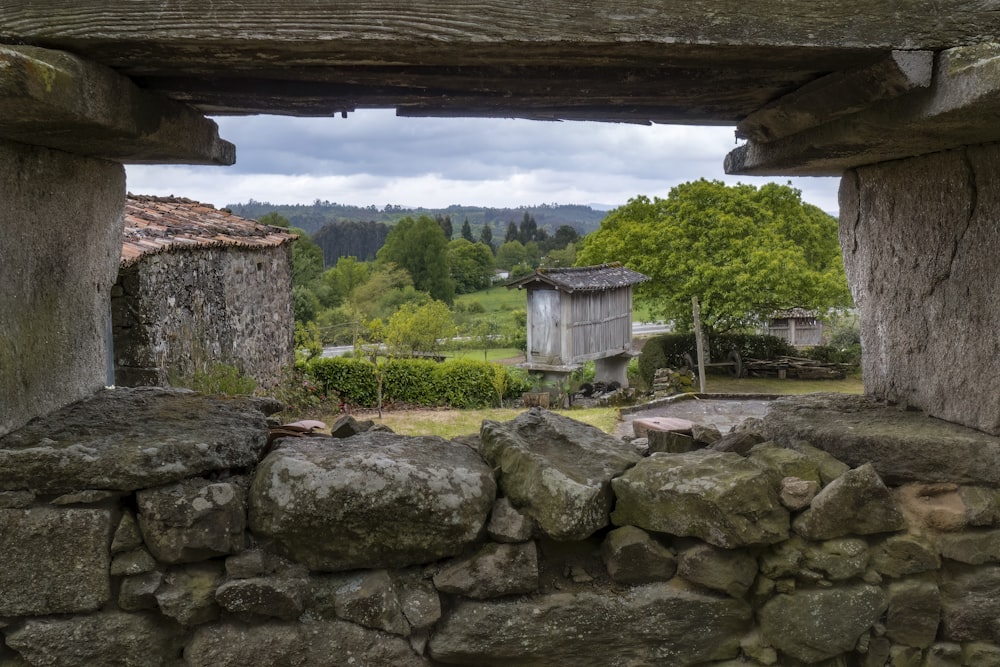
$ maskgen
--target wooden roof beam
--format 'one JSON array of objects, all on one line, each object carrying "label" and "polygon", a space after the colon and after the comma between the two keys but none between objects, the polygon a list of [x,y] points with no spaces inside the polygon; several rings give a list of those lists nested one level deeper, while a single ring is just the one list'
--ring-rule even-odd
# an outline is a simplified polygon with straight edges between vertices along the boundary
[{"label": "wooden roof beam", "polygon": [[217,125],[187,105],[140,90],[128,79],[107,68],[61,52],[25,46],[0,46],[0,138],[43,146],[77,154],[129,163],[182,163],[227,165],[235,162],[235,147],[219,138]]}]

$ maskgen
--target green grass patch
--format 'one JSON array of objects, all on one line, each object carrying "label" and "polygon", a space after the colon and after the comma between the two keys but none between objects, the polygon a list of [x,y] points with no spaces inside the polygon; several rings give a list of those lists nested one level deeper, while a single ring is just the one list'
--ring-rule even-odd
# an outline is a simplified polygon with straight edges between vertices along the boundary
[{"label": "green grass patch", "polygon": [[462,305],[466,307],[473,302],[478,302],[486,312],[512,311],[526,308],[526,294],[525,290],[509,289],[504,286],[497,286],[486,290],[473,293],[460,295],[455,298],[456,306]]},{"label": "green grass patch", "polygon": [[[524,355],[521,351],[515,348],[494,348],[487,351],[485,360],[491,362],[509,359]],[[469,359],[481,361],[484,360],[484,353],[483,349],[465,349],[461,350],[449,351],[443,353],[446,358],[463,359]]]},{"label": "green grass patch", "polygon": [[[434,435],[449,438],[478,433],[484,420],[509,421],[526,410],[522,409],[501,409],[495,408],[478,410],[424,410],[384,412],[382,419],[373,414],[364,416],[387,426],[397,433],[405,435]],[[555,411],[560,414],[597,427],[607,433],[611,433],[619,419],[618,412],[615,408],[586,408]]]}]

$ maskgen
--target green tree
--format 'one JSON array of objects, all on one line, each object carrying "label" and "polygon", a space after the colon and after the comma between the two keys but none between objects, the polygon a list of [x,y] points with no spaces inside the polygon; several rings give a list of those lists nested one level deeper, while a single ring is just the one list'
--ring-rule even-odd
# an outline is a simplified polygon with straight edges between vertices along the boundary
[{"label": "green tree", "polygon": [[666,199],[637,197],[607,215],[599,230],[587,237],[585,247],[578,250],[578,266],[618,261],[653,278],[637,288],[637,298],[647,301],[655,312],[683,329],[691,328],[691,298],[699,297],[702,321],[709,330],[718,332],[754,327],[776,311],[797,306],[822,311],[851,304],[839,250],[836,219],[801,201],[801,193],[787,185],[769,184],[759,188],[748,185],[727,186],[721,182],[701,180],[674,187]]},{"label": "green tree", "polygon": [[538,228],[535,219],[527,212],[525,212],[519,227],[517,238],[522,244],[526,245],[530,242],[538,240],[536,239]]},{"label": "green tree", "polygon": [[518,228],[517,224],[512,221],[509,221],[504,240],[505,243],[517,240],[519,240],[518,235]]},{"label": "green tree", "polygon": [[291,250],[292,282],[293,286],[310,286],[317,282],[324,270],[324,262],[322,248],[312,241],[308,234],[303,230],[294,227],[289,230],[299,236],[293,241]]},{"label": "green tree", "polygon": [[491,284],[495,269],[495,261],[492,253],[488,247],[481,243],[473,243],[464,238],[452,240],[448,247],[448,261],[452,277],[456,286],[456,292],[461,294],[469,293],[488,288]]},{"label": "green tree", "polygon": [[461,237],[471,243],[474,242],[471,226],[469,222],[468,218],[466,218],[463,223],[461,230]]},{"label": "green tree", "polygon": [[286,228],[290,227],[290,223],[288,219],[276,212],[273,211],[262,216],[257,221],[262,224]]},{"label": "green tree", "polygon": [[481,228],[480,233],[479,242],[487,246],[492,253],[494,251],[493,244],[493,234],[491,225],[487,223]]},{"label": "green tree", "polygon": [[453,225],[451,220],[450,215],[446,215],[436,214],[435,220],[441,228],[447,241],[452,240],[454,233]]},{"label": "green tree", "polygon": [[385,245],[378,251],[377,258],[379,263],[393,263],[403,268],[410,274],[415,288],[427,292],[434,298],[449,304],[453,302],[455,290],[454,282],[450,275],[447,260],[447,241],[439,225],[429,216],[421,216],[415,220],[407,216],[399,221],[387,237]]},{"label": "green tree", "polygon": [[577,255],[576,248],[574,243],[569,243],[566,247],[552,250],[543,258],[542,264],[547,267],[572,267],[576,263]]},{"label": "green tree", "polygon": [[528,263],[528,256],[524,246],[520,241],[514,240],[505,242],[497,249],[496,256],[496,266],[502,269],[511,270],[515,265]]},{"label": "green tree", "polygon": [[455,335],[455,327],[450,310],[447,305],[440,301],[431,301],[421,305],[405,304],[390,317],[386,325],[385,341],[392,355],[411,356],[419,352],[432,353],[438,350],[445,340]]},{"label": "green tree", "polygon": [[324,280],[330,291],[337,296],[338,303],[349,297],[354,290],[368,281],[371,267],[368,263],[359,261],[354,256],[340,257],[335,266],[327,270],[323,275]]}]

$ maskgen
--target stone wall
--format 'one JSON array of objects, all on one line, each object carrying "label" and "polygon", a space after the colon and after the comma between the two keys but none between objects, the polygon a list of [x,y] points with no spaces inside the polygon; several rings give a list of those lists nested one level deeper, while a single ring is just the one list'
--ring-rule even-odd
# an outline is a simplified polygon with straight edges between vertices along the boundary
[{"label": "stone wall", "polygon": [[107,342],[109,290],[114,281],[120,250],[124,199],[124,171],[120,165],[48,149],[0,141],[0,191],[4,205],[0,207],[0,426],[0,436],[39,415],[83,398],[109,383]]},{"label": "stone wall", "polygon": [[764,420],[751,420],[726,436],[700,427],[691,434],[696,450],[670,454],[672,439],[652,437],[648,451],[538,408],[506,423],[484,422],[480,434],[456,440],[399,436],[346,417],[328,437],[285,438],[269,444],[263,412],[276,408],[267,401],[206,399],[190,392],[155,389],[115,389],[36,421],[0,440],[0,662],[3,667],[129,665],[186,667],[356,665],[585,666],[784,665],[932,667],[1000,664],[1000,439],[861,397],[819,395],[778,401]]},{"label": "stone wall", "polygon": [[135,265],[122,269],[112,292],[116,384],[131,386],[168,384],[171,378],[187,378],[218,363],[234,366],[256,380],[259,386],[270,387],[280,381],[283,371],[294,361],[290,250],[288,245],[253,249],[246,247],[176,249],[145,257]]},{"label": "stone wall", "polygon": [[1000,144],[989,144],[859,168],[844,175],[840,192],[841,240],[848,277],[861,318],[865,390],[878,397],[911,405],[941,418],[1000,435],[1000,357],[997,353],[997,336],[1000,331],[1000,264],[1000,189],[996,186],[1000,167]]}]

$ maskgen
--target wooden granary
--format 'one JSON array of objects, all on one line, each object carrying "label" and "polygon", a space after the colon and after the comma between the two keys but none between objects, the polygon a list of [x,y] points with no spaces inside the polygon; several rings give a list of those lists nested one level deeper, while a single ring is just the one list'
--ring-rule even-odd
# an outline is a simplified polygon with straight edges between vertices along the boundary
[{"label": "wooden granary", "polygon": [[525,368],[557,377],[571,372],[587,361],[595,361],[595,380],[627,384],[626,365],[632,356],[632,286],[650,279],[644,275],[615,263],[586,267],[538,269],[532,274],[508,283],[508,287],[527,290],[527,343]]}]

